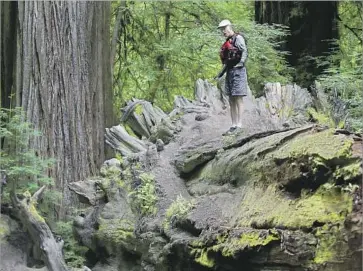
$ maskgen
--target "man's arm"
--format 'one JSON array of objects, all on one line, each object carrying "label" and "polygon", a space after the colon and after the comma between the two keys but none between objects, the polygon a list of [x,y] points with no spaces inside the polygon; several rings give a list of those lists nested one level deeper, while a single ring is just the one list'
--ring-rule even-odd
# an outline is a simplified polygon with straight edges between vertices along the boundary
[{"label": "man's arm", "polygon": [[241,35],[237,35],[236,38],[235,45],[238,49],[242,51],[241,61],[239,62],[244,64],[247,58],[248,53],[247,51],[247,47],[244,39]]},{"label": "man's arm", "polygon": [[223,76],[227,69],[227,65],[223,65],[222,69],[221,70],[218,74],[218,75],[214,77],[215,80],[219,79]]}]

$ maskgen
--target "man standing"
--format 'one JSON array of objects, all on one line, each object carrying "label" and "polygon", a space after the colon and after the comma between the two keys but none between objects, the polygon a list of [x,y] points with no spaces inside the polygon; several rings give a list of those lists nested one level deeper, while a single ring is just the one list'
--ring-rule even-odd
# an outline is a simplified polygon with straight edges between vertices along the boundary
[{"label": "man standing", "polygon": [[245,64],[247,57],[247,49],[245,41],[242,35],[234,32],[230,20],[222,20],[218,26],[218,27],[226,38],[226,42],[222,46],[220,53],[221,60],[226,70],[225,91],[229,97],[232,125],[228,131],[224,135],[230,134],[236,131],[242,127],[243,97],[247,95],[247,74]]}]

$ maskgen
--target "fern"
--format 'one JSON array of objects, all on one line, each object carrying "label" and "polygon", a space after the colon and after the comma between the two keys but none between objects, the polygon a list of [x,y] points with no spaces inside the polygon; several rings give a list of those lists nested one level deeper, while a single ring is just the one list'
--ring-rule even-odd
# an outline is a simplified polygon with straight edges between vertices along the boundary
[{"label": "fern", "polygon": [[53,159],[44,159],[37,155],[36,150],[29,148],[29,142],[40,136],[40,133],[34,129],[30,123],[26,121],[24,113],[21,108],[16,108],[14,109],[0,109],[0,116],[1,122],[0,137],[2,140],[2,146],[0,152],[0,167],[6,176],[7,185],[5,189],[5,198],[8,198],[9,189],[15,189],[15,192],[22,193],[28,190],[31,193],[35,192],[42,185],[53,184],[53,180],[46,175],[46,170],[53,165],[54,161]]}]

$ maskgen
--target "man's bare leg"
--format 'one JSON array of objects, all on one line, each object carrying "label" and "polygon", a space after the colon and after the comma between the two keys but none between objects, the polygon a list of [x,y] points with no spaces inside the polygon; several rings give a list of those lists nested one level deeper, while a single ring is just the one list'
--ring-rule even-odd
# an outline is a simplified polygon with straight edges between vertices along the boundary
[{"label": "man's bare leg", "polygon": [[229,99],[231,115],[232,125],[232,127],[236,127],[238,122],[236,121],[238,121],[237,117],[238,111],[238,109],[236,101],[236,97],[232,96],[230,96]]},{"label": "man's bare leg", "polygon": [[243,96],[237,96],[236,99],[235,104],[236,102],[236,123],[239,128],[243,127],[242,126],[242,122],[243,106]]}]

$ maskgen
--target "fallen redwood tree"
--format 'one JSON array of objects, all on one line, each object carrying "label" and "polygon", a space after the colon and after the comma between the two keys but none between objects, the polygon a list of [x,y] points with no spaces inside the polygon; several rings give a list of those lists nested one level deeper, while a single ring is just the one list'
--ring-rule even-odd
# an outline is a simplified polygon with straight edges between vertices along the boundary
[{"label": "fallen redwood tree", "polygon": [[[257,271],[273,270],[308,271],[326,271],[357,270],[361,263],[362,210],[361,206],[362,150],[362,136],[345,130],[330,128],[316,122],[315,117],[308,113],[314,106],[314,99],[307,90],[294,85],[267,84],[265,96],[258,98],[250,96],[245,98],[244,129],[232,135],[222,136],[223,132],[229,128],[230,119],[225,100],[217,88],[205,81],[198,80],[196,85],[195,100],[177,97],[174,104],[174,110],[168,114],[156,114],[163,117],[154,122],[146,121],[157,117],[149,102],[135,100],[126,105],[121,125],[107,129],[108,144],[121,154],[121,158],[106,161],[101,171],[101,176],[69,186],[91,208],[84,214],[76,218],[74,229],[82,243],[92,250],[98,262],[91,270],[107,270],[168,271],[172,265],[174,271],[204,271],[209,270],[230,271],[242,269]],[[155,150],[155,145],[162,136],[166,136],[165,148]],[[154,133],[163,129],[172,128],[165,133]],[[122,131],[122,136],[116,136],[115,130]],[[125,140],[128,136],[133,137],[132,141]]]},{"label": "fallen redwood tree", "polygon": [[64,260],[62,251],[63,245],[63,241],[57,241],[48,225],[42,216],[40,216],[36,209],[37,203],[41,198],[46,186],[43,186],[32,195],[28,191],[23,194],[24,198],[23,199],[19,199],[15,192],[11,190],[11,198],[13,206],[14,215],[19,219],[28,232],[33,243],[33,254],[37,254],[47,267],[49,271],[69,271]]},{"label": "fallen redwood tree", "polygon": [[[106,141],[123,158],[106,161],[99,177],[69,185],[70,190],[79,196],[80,201],[91,206],[84,214],[75,218],[74,229],[79,240],[92,251],[96,264],[91,270],[107,270],[167,271],[171,265],[174,271],[238,270],[241,266],[249,270],[320,270],[355,270],[361,263],[360,249],[362,214],[359,180],[362,176],[361,164],[362,136],[340,129],[332,129],[311,123],[306,110],[312,106],[312,99],[307,91],[296,86],[267,85],[266,95],[260,98],[248,97],[245,103],[245,130],[230,136],[221,136],[230,123],[224,100],[216,88],[205,81],[197,81],[195,101],[179,97],[175,101],[175,109],[169,114],[162,113],[146,101],[133,101],[124,110],[123,124],[106,130]],[[45,188],[43,187],[33,195],[26,193],[21,198],[12,193],[12,200],[17,216],[29,233],[39,257],[50,270],[67,270],[62,253],[62,243],[57,241],[42,217],[36,212],[36,205]],[[165,141],[165,148],[156,151],[157,140]]]}]

